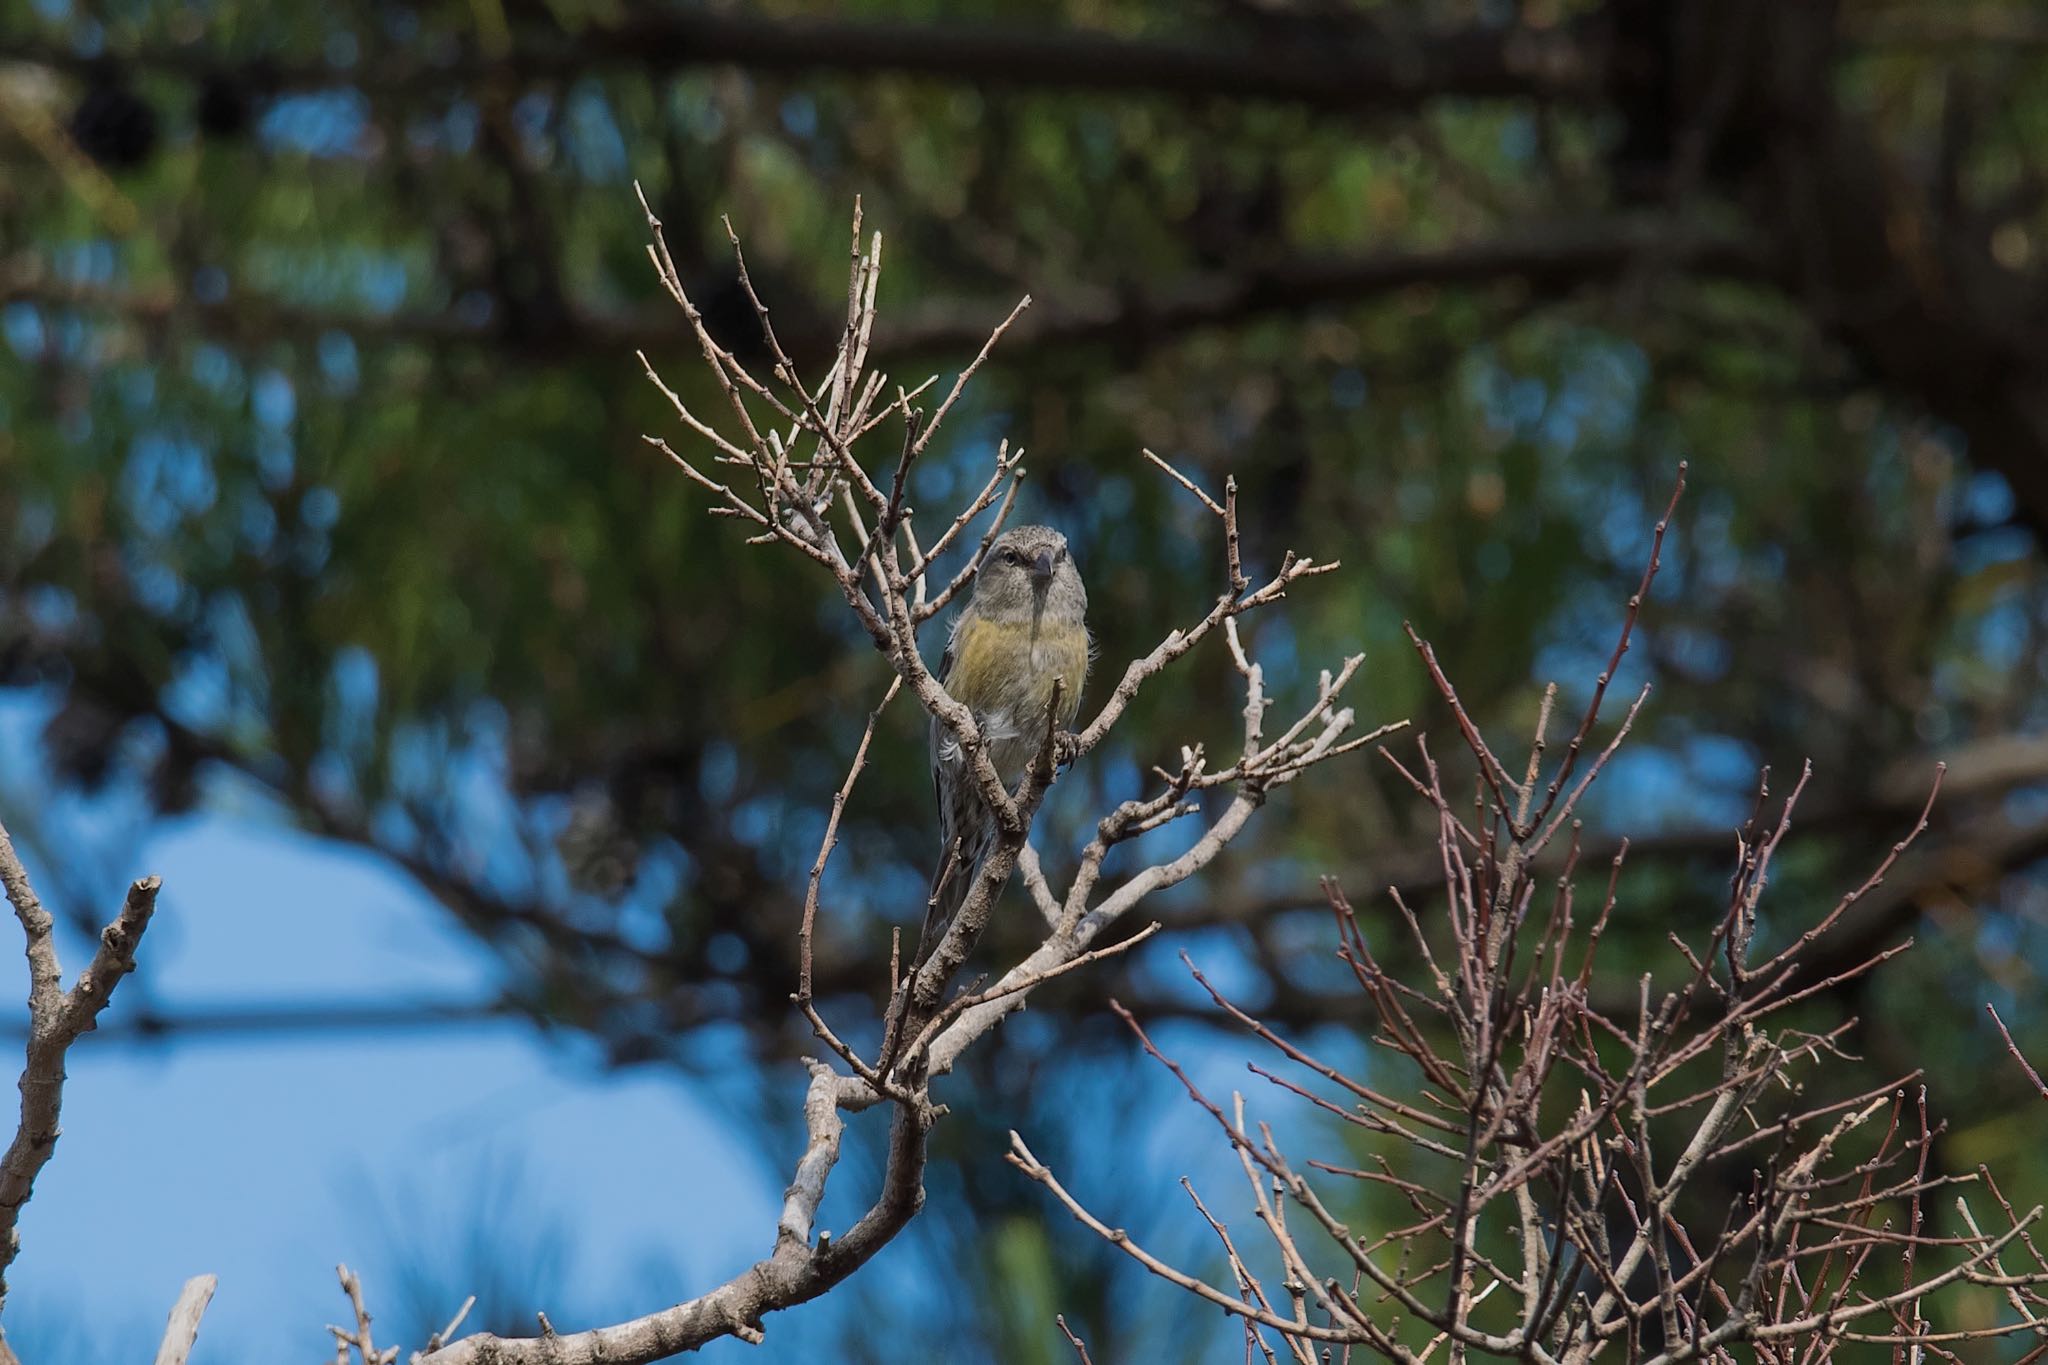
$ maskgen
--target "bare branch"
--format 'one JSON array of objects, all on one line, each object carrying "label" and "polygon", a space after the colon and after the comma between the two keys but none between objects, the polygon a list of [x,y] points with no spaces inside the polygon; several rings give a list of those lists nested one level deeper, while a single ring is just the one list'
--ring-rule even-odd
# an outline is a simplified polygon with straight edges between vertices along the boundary
[{"label": "bare branch", "polygon": [[193,1277],[187,1281],[172,1309],[155,1358],[155,1365],[186,1365],[200,1328],[200,1321],[217,1287],[217,1276],[209,1274]]},{"label": "bare branch", "polygon": [[18,1219],[33,1190],[35,1178],[53,1154],[58,1135],[67,1050],[80,1036],[94,1029],[121,977],[134,969],[136,949],[155,909],[160,883],[154,876],[132,883],[120,911],[104,929],[91,961],[70,990],[63,990],[52,917],[36,895],[5,828],[0,828],[0,881],[22,927],[30,970],[29,1031],[25,1065],[19,1084],[22,1099],[18,1127],[0,1162],[0,1306],[6,1301],[5,1271],[19,1251]]},{"label": "bare branch", "polygon": [[2010,1054],[2022,1069],[2043,1099],[2048,1099],[2048,1084],[2020,1051],[2003,1021],[1993,1005],[1986,1003],[1986,1009],[1999,1031]]}]

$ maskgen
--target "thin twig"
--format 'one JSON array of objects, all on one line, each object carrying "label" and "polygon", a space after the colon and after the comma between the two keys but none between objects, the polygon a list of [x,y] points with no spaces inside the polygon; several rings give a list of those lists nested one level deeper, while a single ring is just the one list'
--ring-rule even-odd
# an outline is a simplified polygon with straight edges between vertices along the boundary
[{"label": "thin twig", "polygon": [[1987,1003],[1986,1008],[1998,1029],[2010,1054],[2019,1065],[2042,1098],[2048,1100],[2048,1082],[2044,1082],[2040,1074],[2023,1055],[1993,1005]]}]

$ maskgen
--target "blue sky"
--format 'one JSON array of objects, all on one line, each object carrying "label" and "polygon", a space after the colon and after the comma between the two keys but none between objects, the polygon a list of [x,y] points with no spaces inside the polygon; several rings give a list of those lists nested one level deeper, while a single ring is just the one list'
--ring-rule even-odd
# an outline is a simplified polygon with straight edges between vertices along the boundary
[{"label": "blue sky", "polygon": [[[117,1358],[154,1336],[185,1277],[211,1271],[221,1279],[196,1362],[315,1360],[331,1348],[322,1327],[342,1312],[333,1264],[344,1259],[363,1275],[376,1311],[378,1286],[395,1293],[401,1245],[439,1257],[481,1220],[559,1244],[558,1327],[593,1313],[643,1312],[725,1277],[766,1249],[784,1176],[769,1166],[743,1115],[718,1112],[673,1071],[602,1072],[581,1048],[512,1022],[404,1034],[291,1035],[163,1044],[88,1037],[72,1052],[60,1144],[22,1220],[23,1250],[10,1277],[9,1332],[31,1359]],[[199,1002],[482,997],[492,984],[492,963],[425,898],[366,855],[215,815],[167,823],[133,852],[132,872],[160,872],[166,888],[140,958],[150,996],[160,1007]],[[0,980],[11,1023],[23,1019],[27,975],[20,956],[9,953]],[[140,1001],[131,977],[107,1017],[118,1021]],[[84,944],[65,942],[67,977],[85,962]],[[30,1356],[38,1341],[64,1348]]]},{"label": "blue sky", "polygon": [[[800,1124],[801,1076],[793,1066],[771,1073],[756,1106],[753,1067],[700,1079],[663,1066],[608,1072],[587,1040],[506,1020],[396,1032],[178,1034],[154,1041],[120,1027],[143,1014],[240,1005],[490,1001],[502,985],[497,961],[404,876],[371,852],[302,835],[244,785],[211,783],[202,813],[160,821],[118,780],[97,797],[64,789],[47,770],[39,740],[56,695],[0,695],[0,809],[47,900],[77,896],[103,922],[131,877],[162,875],[159,911],[99,1033],[83,1038],[70,1055],[63,1136],[22,1219],[23,1252],[10,1273],[7,1332],[29,1362],[147,1359],[182,1282],[200,1272],[220,1277],[194,1365],[320,1360],[333,1350],[323,1326],[345,1315],[333,1268],[343,1260],[361,1274],[388,1344],[420,1345],[420,1315],[441,1321],[470,1290],[486,1293],[473,1327],[491,1311],[485,1261],[509,1264],[562,1330],[649,1312],[718,1284],[767,1251]],[[1079,1147],[1063,1175],[1161,1249],[1203,1265],[1207,1238],[1163,1172],[1190,1173],[1224,1212],[1239,1181],[1229,1150],[1165,1075],[1124,1050],[1076,1083],[1113,1085],[1147,1137],[1142,1149]],[[934,1323],[930,1294],[971,1272],[930,1216],[841,1293],[771,1319],[766,1350],[727,1340],[705,1350],[708,1360],[809,1359],[820,1344],[850,1340],[850,1315],[885,1309]],[[1243,1047],[1165,1027],[1159,1035],[1213,1094],[1244,1086]],[[17,1069],[27,976],[12,918],[2,918],[0,1072]],[[873,1185],[866,1152],[855,1143],[826,1203],[822,1225],[843,1228]],[[996,1131],[1017,1122],[1043,1154],[1061,1146],[1024,1093],[985,1096]],[[1182,941],[1221,983],[1234,984],[1235,950],[1200,938]],[[1119,1308],[1134,1320],[1176,1308],[1170,1291],[1159,1286]],[[61,944],[68,979],[88,960],[89,941],[68,933]],[[446,1288],[425,1306],[405,1292],[422,1277]],[[1046,1305],[1025,1310],[1058,1351]],[[956,1179],[935,1169],[939,1199],[957,1201]],[[64,867],[43,864],[44,848],[65,850]]]},{"label": "blue sky", "polygon": [[[450,1285],[445,1313],[479,1283],[465,1249],[479,1239],[526,1269],[555,1325],[565,1330],[648,1312],[718,1284],[769,1249],[791,1146],[800,1140],[800,1079],[792,1068],[770,1077],[768,1120],[670,1068],[606,1071],[588,1044],[508,1020],[404,1033],[228,1034],[146,1042],[118,1032],[84,1037],[71,1053],[61,1141],[22,1220],[23,1250],[10,1275],[7,1332],[28,1362],[146,1360],[182,1283],[194,1273],[220,1276],[193,1365],[322,1360],[333,1348],[323,1327],[345,1313],[334,1265],[343,1260],[361,1275],[387,1344],[419,1345],[402,1292],[407,1260]],[[159,912],[105,1022],[131,1020],[144,1000],[166,1014],[203,1003],[486,998],[495,963],[418,891],[372,855],[241,817],[213,814],[163,823],[139,843],[125,873],[163,875]],[[1209,1248],[1166,1173],[1189,1173],[1224,1216],[1249,1217],[1229,1149],[1163,1072],[1109,1067],[1143,1121],[1144,1143],[1063,1174],[1161,1250],[1201,1267]],[[723,1340],[696,1357],[713,1361],[802,1359],[845,1334],[844,1314],[886,1304],[914,1313],[934,1289],[932,1257],[948,1244],[912,1236],[861,1271],[863,1296],[834,1295],[770,1319],[765,1349]],[[1158,1035],[1212,1094],[1245,1087],[1244,1049],[1168,1024]],[[827,1202],[823,1224],[843,1227],[874,1173],[851,1151]],[[26,967],[12,951],[0,958],[0,998],[15,1029],[25,1019]],[[1003,1122],[1021,1121],[1043,1151],[1060,1147],[1018,1095],[998,1101]],[[1175,1304],[1161,1285],[1125,1305],[1134,1321]],[[1197,960],[1228,980],[1231,954],[1195,942]],[[88,957],[84,941],[63,942],[67,980]],[[1259,1089],[1253,1098],[1278,1121],[1302,1119]]]}]

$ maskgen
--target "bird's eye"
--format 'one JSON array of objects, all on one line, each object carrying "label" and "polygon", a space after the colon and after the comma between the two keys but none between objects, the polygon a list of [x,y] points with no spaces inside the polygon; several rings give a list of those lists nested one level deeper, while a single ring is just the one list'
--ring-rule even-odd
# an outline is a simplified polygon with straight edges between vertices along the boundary
[{"label": "bird's eye", "polygon": [[1019,565],[1023,563],[1023,555],[1015,549],[1006,549],[1003,556],[1005,562],[1014,565]]}]

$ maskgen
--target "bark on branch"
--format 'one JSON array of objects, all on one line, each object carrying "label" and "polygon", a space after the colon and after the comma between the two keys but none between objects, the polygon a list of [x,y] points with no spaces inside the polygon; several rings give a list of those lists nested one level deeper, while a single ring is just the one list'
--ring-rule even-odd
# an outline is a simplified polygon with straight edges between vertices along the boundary
[{"label": "bark on branch", "polygon": [[30,1030],[19,1088],[22,1098],[17,1130],[0,1161],[0,1309],[6,1300],[5,1272],[19,1251],[18,1216],[32,1194],[35,1179],[52,1155],[58,1138],[66,1053],[77,1038],[94,1028],[121,977],[135,968],[135,952],[154,912],[161,881],[153,876],[132,883],[119,912],[103,931],[92,959],[69,991],[63,988],[53,918],[38,897],[5,829],[0,827],[0,883],[24,931],[30,975],[29,1007]]}]

